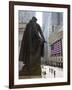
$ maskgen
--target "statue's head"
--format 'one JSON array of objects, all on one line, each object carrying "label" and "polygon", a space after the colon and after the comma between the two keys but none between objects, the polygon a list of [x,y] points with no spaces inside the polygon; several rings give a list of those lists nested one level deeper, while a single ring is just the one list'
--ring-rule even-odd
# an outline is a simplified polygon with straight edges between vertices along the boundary
[{"label": "statue's head", "polygon": [[33,16],[32,19],[32,21],[36,22],[37,20],[37,18]]}]

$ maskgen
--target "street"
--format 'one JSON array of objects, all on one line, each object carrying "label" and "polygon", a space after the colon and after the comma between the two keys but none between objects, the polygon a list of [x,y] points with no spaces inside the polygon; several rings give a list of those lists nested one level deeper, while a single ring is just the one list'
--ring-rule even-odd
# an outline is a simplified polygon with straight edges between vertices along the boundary
[{"label": "street", "polygon": [[63,69],[56,67],[44,65],[41,66],[42,70],[42,78],[52,78],[63,77]]},{"label": "street", "polygon": [[[58,67],[56,67],[45,65],[41,65],[42,74],[41,72],[42,78],[52,78],[63,77],[63,69]],[[19,70],[21,70],[24,65],[23,62],[20,62],[19,65]]]}]

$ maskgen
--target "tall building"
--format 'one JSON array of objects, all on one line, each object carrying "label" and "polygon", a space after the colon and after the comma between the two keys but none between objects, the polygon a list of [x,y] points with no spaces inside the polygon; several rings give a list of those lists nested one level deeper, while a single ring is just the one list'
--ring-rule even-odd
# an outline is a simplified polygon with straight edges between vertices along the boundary
[{"label": "tall building", "polygon": [[43,63],[46,64],[47,64],[48,60],[48,54],[49,56],[48,52],[49,40],[48,42],[49,34],[49,28],[51,25],[51,14],[53,13],[49,12],[43,12],[42,21],[42,26],[43,32],[45,39],[46,43],[44,45],[44,54]]},{"label": "tall building", "polygon": [[52,16],[51,14],[52,18],[51,19],[52,23],[51,26],[49,30],[49,35],[48,42],[49,40],[48,51],[48,55],[49,53],[48,58],[48,64],[53,66],[62,67],[63,67],[63,43],[62,45],[63,41],[63,13],[58,13],[52,12]]}]

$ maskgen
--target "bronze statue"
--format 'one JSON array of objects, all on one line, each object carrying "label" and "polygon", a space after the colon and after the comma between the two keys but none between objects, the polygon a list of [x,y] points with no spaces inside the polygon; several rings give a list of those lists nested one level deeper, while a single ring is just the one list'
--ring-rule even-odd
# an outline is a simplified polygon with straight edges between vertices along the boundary
[{"label": "bronze statue", "polygon": [[36,17],[32,17],[32,18],[26,26],[26,28],[24,32],[24,34],[22,40],[20,51],[19,56],[19,61],[23,61],[23,62],[25,65],[21,71],[19,73],[20,76],[41,76],[41,57],[45,56],[44,55],[44,44],[45,40],[43,34],[43,33],[40,26],[36,21],[37,21],[37,18]]}]

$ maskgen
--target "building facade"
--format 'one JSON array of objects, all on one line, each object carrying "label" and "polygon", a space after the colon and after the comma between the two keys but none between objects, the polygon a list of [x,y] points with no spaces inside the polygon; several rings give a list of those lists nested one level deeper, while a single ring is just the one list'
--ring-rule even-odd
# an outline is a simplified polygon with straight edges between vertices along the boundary
[{"label": "building facade", "polygon": [[48,48],[48,64],[52,66],[62,67],[61,68],[63,67],[63,14],[61,13],[52,13],[52,21],[51,19],[52,23],[51,25],[52,25],[49,31],[50,31],[49,34],[49,38],[48,39],[49,43]]}]

